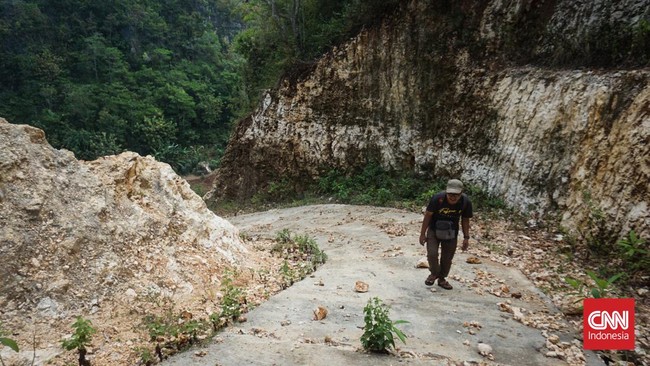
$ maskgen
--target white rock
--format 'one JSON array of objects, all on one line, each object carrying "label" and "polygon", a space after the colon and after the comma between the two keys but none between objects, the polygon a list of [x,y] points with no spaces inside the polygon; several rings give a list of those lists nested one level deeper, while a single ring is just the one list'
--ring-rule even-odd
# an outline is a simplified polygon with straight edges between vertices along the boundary
[{"label": "white rock", "polygon": [[548,341],[552,343],[553,344],[558,344],[560,339],[559,340],[559,336],[553,334],[548,337]]},{"label": "white rock", "polygon": [[482,356],[486,356],[492,353],[493,351],[492,347],[490,345],[483,343],[478,343],[477,347],[478,353],[482,355]]},{"label": "white rock", "polygon": [[133,299],[137,297],[137,295],[136,291],[130,288],[126,290],[125,295],[131,299]]},{"label": "white rock", "polygon": [[419,259],[415,267],[418,268],[429,268],[429,266],[428,261],[426,257]]},{"label": "white rock", "polygon": [[45,297],[40,300],[37,305],[37,308],[41,313],[44,316],[54,317],[57,316],[58,305],[56,301],[55,301],[49,297]]}]

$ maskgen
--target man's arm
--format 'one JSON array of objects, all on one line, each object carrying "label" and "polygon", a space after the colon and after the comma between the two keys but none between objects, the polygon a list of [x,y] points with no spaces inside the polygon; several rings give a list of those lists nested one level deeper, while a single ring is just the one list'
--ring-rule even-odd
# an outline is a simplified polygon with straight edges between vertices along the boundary
[{"label": "man's arm", "polygon": [[433,213],[429,211],[425,211],[425,212],[421,228],[421,232],[419,240],[419,243],[423,246],[426,241],[426,233],[433,215]]},{"label": "man's arm", "polygon": [[469,243],[470,235],[470,219],[468,218],[462,218],[461,221],[461,225],[464,238],[463,240],[462,247],[461,246],[462,251],[466,251],[468,247]]}]

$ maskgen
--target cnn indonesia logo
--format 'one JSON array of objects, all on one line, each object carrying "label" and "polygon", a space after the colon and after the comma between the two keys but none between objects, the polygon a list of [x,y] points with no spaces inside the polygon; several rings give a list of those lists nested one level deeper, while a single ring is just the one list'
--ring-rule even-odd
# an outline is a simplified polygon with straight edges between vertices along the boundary
[{"label": "cnn indonesia logo", "polygon": [[634,324],[634,299],[584,299],[584,322],[583,327],[584,349],[595,350],[634,350],[635,343]]}]

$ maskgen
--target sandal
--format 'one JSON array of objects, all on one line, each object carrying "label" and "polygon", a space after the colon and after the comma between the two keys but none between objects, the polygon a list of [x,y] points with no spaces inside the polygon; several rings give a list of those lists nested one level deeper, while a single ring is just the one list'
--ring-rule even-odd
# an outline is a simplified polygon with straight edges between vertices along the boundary
[{"label": "sandal", "polygon": [[438,282],[438,286],[443,288],[444,289],[449,290],[453,289],[453,287],[449,282],[444,279],[439,279]]},{"label": "sandal", "polygon": [[437,276],[430,274],[425,281],[425,285],[430,286],[434,284],[436,279],[437,279]]}]

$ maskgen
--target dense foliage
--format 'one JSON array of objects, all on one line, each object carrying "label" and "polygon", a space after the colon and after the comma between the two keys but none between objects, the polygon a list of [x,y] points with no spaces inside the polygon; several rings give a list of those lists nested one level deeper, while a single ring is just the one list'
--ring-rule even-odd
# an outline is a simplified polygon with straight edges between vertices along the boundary
[{"label": "dense foliage", "polygon": [[364,26],[379,22],[383,17],[396,9],[402,1],[396,0],[375,1],[371,0],[248,0],[236,8],[246,25],[246,29],[237,35],[234,44],[236,51],[244,56],[248,62],[245,77],[247,90],[255,101],[261,91],[274,85],[280,75],[288,73],[299,74],[332,46],[344,41],[357,33]]},{"label": "dense foliage", "polygon": [[[444,190],[449,177],[442,176],[432,179],[422,175],[412,174],[406,174],[402,172],[387,170],[377,163],[370,163],[362,168],[346,172],[334,169],[323,173],[319,178],[312,182],[299,182],[289,179],[271,182],[263,189],[253,196],[248,204],[257,209],[262,206],[275,204],[286,205],[298,205],[334,201],[338,203],[384,206],[402,208],[419,211],[426,206],[433,195]],[[500,212],[507,209],[505,202],[501,199],[487,193],[476,185],[468,184],[464,189],[471,199],[474,210],[480,210],[484,212]],[[222,202],[220,212],[224,215],[231,214]]]},{"label": "dense foliage", "polygon": [[187,2],[172,0],[127,0],[104,2],[77,0],[2,1],[0,8],[0,77],[3,87],[0,91],[0,114],[13,122],[31,124],[44,129],[52,146],[72,149],[82,160],[126,150],[155,155],[164,160],[192,146],[213,144],[226,141],[229,125],[242,104],[240,70],[243,61],[227,51],[228,35],[217,35],[217,22],[238,24],[221,14],[229,14],[218,1],[206,0]]},{"label": "dense foliage", "polygon": [[201,160],[215,165],[227,141],[233,122],[250,108],[262,89],[270,86],[291,66],[314,59],[328,46],[398,1],[369,6],[370,0],[200,0],[188,1],[166,0],[122,0],[105,2],[81,0],[1,0],[0,8],[0,115],[11,122],[30,124],[45,130],[49,141],[54,147],[71,149],[79,159],[90,159],[127,150],[153,155],[160,160],[168,162],[180,173],[189,173]]}]

